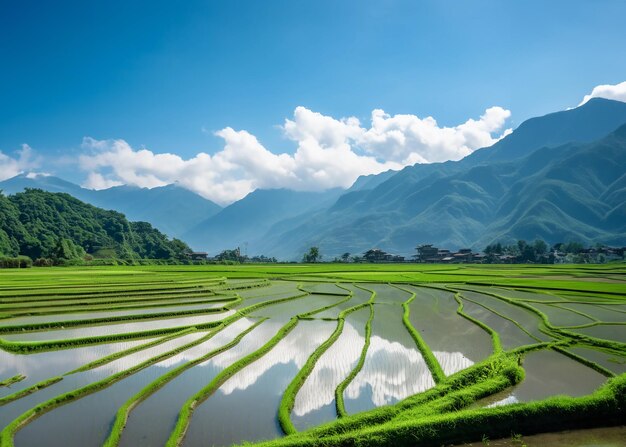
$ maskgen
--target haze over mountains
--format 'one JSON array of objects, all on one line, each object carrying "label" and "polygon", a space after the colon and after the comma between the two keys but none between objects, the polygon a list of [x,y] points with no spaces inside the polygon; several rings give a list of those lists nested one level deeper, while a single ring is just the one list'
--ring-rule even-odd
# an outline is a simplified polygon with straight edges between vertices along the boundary
[{"label": "haze over mountains", "polygon": [[27,188],[39,188],[54,192],[66,192],[93,205],[122,212],[131,220],[146,220],[170,236],[182,238],[194,248],[214,254],[224,249],[247,245],[248,254],[263,254],[285,260],[299,259],[309,246],[317,245],[326,259],[347,252],[357,254],[374,247],[409,256],[417,244],[431,243],[450,248],[470,247],[480,249],[490,242],[541,238],[550,243],[574,240],[586,243],[598,242],[626,246],[626,103],[597,98],[577,108],[531,119],[523,123],[511,134],[489,148],[480,149],[460,161],[414,165],[397,172],[390,171],[374,176],[361,177],[347,191],[335,190],[315,193],[284,190],[258,190],[224,208],[176,185],[150,189],[121,186],[98,191],[89,190],[54,177],[21,175],[0,183],[0,187],[7,195]]}]

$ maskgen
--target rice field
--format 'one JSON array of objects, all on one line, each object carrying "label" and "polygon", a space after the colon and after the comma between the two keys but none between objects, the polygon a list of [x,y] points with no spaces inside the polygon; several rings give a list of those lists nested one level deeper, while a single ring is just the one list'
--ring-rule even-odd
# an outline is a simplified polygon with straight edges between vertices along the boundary
[{"label": "rice field", "polygon": [[503,438],[577,428],[613,426],[626,439],[626,360],[626,266],[477,266],[312,264],[306,265],[174,266],[83,268],[48,268],[0,271],[0,446],[224,446],[258,443],[265,446],[448,445]]}]

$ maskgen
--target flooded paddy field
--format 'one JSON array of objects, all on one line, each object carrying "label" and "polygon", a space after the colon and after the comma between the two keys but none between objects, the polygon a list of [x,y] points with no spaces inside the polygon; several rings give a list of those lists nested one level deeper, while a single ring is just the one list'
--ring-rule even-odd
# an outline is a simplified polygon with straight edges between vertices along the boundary
[{"label": "flooded paddy field", "polygon": [[[538,428],[520,415],[542,414],[550,419],[554,430],[575,427],[575,414],[594,426],[614,425],[626,417],[626,274],[610,270],[612,281],[594,281],[588,270],[578,286],[568,268],[534,269],[526,276],[521,266],[487,271],[485,267],[397,265],[325,265],[323,269],[315,266],[196,266],[106,269],[55,268],[0,273],[0,446],[60,446],[227,446],[253,442],[268,446],[363,445],[399,445],[405,435],[441,446],[434,434],[443,417],[461,442],[474,442],[516,423],[534,433]],[[598,428],[594,435],[611,442],[620,430]],[[556,432],[542,437],[559,440]],[[557,287],[567,280],[566,291]]]}]

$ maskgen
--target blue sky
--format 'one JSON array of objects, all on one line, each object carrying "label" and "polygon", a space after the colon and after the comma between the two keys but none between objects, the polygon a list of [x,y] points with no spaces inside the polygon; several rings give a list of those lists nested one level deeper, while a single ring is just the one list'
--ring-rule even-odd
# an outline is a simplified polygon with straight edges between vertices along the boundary
[{"label": "blue sky", "polygon": [[[234,140],[214,134],[227,128],[254,136],[267,152],[295,154],[311,137],[311,131],[285,131],[286,118],[300,124],[295,114],[297,106],[322,117],[356,117],[364,129],[369,128],[373,110],[382,109],[391,117],[406,113],[423,119],[431,115],[440,127],[457,126],[471,119],[477,120],[493,105],[508,111],[505,124],[487,129],[495,139],[527,118],[574,106],[598,84],[617,84],[626,80],[626,2],[620,1],[274,1],[114,1],[2,2],[0,17],[0,149],[5,157],[18,158],[17,150],[27,143],[40,171],[58,173],[79,182],[98,170],[90,186],[131,183],[150,187],[175,178],[158,172],[145,173],[146,166],[129,176],[102,160],[75,165],[80,155],[112,150],[114,140],[123,140],[133,152],[145,147],[153,154],[172,153],[187,161],[204,152],[210,156],[223,152],[228,144],[242,156],[265,156],[257,149],[240,150]],[[211,197],[224,202],[257,187],[291,186],[284,180],[307,170],[285,160],[281,172],[249,173],[258,167],[226,167],[246,174],[225,176],[213,173],[214,182],[195,189],[202,193],[206,188],[235,188],[236,194]],[[376,158],[380,166],[365,162],[361,170],[367,173],[409,162],[454,158],[476,148],[464,140],[465,147],[440,158],[422,151],[412,159],[390,148],[374,149],[348,128],[335,144],[348,143],[356,154]],[[323,176],[342,175],[322,169],[320,187],[337,186]],[[193,169],[217,169],[234,161],[234,155],[219,163]],[[309,190],[315,181],[308,179],[293,187]],[[152,176],[154,181],[136,180],[143,174]],[[254,175],[274,177],[260,181]]]}]

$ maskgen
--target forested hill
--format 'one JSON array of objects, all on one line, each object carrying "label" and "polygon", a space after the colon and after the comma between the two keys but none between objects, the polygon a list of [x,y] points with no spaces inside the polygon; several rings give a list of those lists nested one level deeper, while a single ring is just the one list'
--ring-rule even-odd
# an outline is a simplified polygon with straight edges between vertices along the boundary
[{"label": "forested hill", "polygon": [[23,192],[8,196],[0,194],[0,254],[6,256],[25,255],[33,258],[71,259],[89,255],[106,258],[135,259],[145,258],[158,259],[183,258],[190,249],[185,243],[176,239],[170,240],[162,233],[145,222],[130,222],[119,212],[105,210],[85,203],[65,193],[52,193],[37,189],[28,189]]}]

